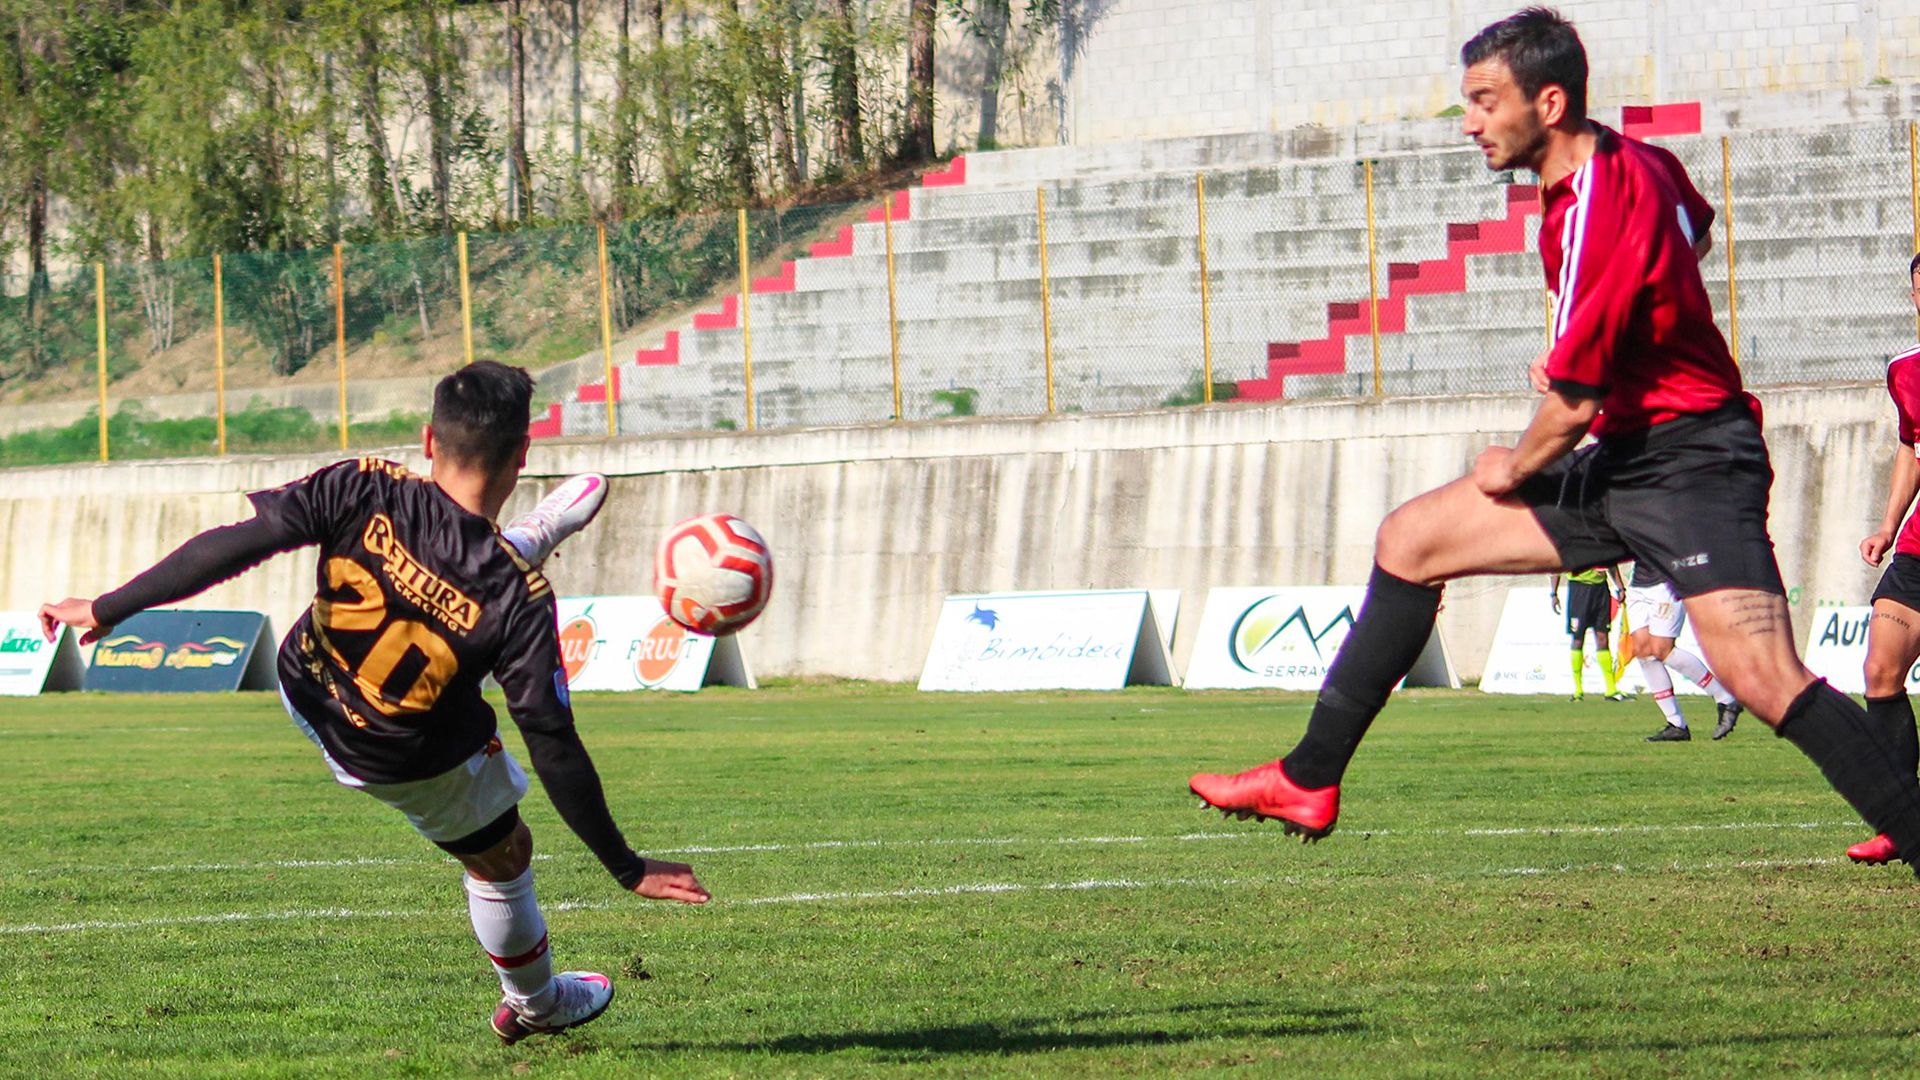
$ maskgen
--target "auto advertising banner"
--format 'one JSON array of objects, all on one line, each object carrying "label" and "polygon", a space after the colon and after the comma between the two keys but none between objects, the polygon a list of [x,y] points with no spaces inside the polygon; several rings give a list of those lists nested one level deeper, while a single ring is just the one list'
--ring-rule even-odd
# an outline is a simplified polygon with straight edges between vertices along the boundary
[{"label": "auto advertising banner", "polygon": [[78,689],[85,674],[73,631],[63,627],[55,642],[48,642],[42,634],[36,612],[0,612],[0,695],[25,696],[48,692]]},{"label": "auto advertising banner", "polygon": [[[1297,587],[1218,587],[1210,589],[1187,667],[1186,688],[1259,688],[1318,690],[1365,597],[1362,586],[1301,586]],[[1403,685],[1459,687],[1459,681],[1437,624]]]},{"label": "auto advertising banner", "polygon": [[1046,689],[1114,690],[1127,685],[1171,685],[1175,677],[1157,609],[1177,608],[1177,593],[1136,589],[1126,590],[1018,592],[949,596],[943,603],[918,688],[924,691],[1012,691]]},{"label": "auto advertising banner", "polygon": [[273,660],[274,648],[265,615],[257,612],[159,609],[142,612],[118,626],[95,645],[82,688],[89,691],[136,692],[195,692],[271,689],[277,685]]},{"label": "auto advertising banner", "polygon": [[757,686],[734,634],[717,638],[687,630],[668,618],[657,596],[572,597],[558,599],[559,638],[570,690],[597,691],[670,690],[692,692],[709,685]]}]

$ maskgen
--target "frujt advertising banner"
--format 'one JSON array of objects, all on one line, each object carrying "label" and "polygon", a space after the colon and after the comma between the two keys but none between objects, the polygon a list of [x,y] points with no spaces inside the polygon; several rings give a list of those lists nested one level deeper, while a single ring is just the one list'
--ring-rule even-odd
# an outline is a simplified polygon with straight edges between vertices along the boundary
[{"label": "frujt advertising banner", "polygon": [[949,596],[942,605],[919,685],[921,691],[1018,691],[1044,689],[1108,690],[1134,684],[1170,685],[1175,681],[1168,646],[1171,634],[1160,631],[1162,617],[1170,627],[1177,612],[1177,591],[1123,590],[1018,592]]},{"label": "frujt advertising banner", "polygon": [[72,631],[63,627],[56,641],[48,643],[42,634],[37,615],[32,612],[0,612],[0,695],[18,696],[79,689],[84,675],[84,668]]},{"label": "frujt advertising banner", "polygon": [[[1362,586],[1304,586],[1300,587],[1218,587],[1210,589],[1189,661],[1185,688],[1263,688],[1318,691],[1332,661],[1351,628],[1366,594]],[[1404,683],[1409,686],[1459,687],[1460,682],[1437,624]]]},{"label": "frujt advertising banner", "polygon": [[[1572,695],[1573,687],[1571,656],[1572,639],[1567,631],[1565,615],[1553,611],[1553,591],[1544,587],[1510,588],[1478,688],[1491,693]],[[1623,605],[1616,605],[1610,627],[1609,654],[1598,654],[1592,634],[1583,639],[1583,690],[1590,695],[1604,694],[1604,679],[1599,665],[1626,659],[1618,677],[1621,690],[1639,695],[1647,688],[1626,636],[1630,630]],[[1675,645],[1705,659],[1689,622],[1683,629]],[[1676,673],[1670,673],[1676,693],[1704,695],[1706,691]]]},{"label": "frujt advertising banner", "polygon": [[159,609],[142,612],[118,626],[96,644],[82,688],[89,691],[142,692],[201,692],[275,688],[274,650],[265,615],[256,612]]},{"label": "frujt advertising banner", "polygon": [[[1849,694],[1865,694],[1864,667],[1867,651],[1867,636],[1872,610],[1870,606],[1817,607],[1807,643],[1805,661],[1809,669],[1827,680],[1834,687]],[[1908,669],[1905,681],[1908,694],[1920,693],[1920,663]]]},{"label": "frujt advertising banner", "polygon": [[706,685],[757,686],[734,635],[715,637],[688,631],[667,617],[658,597],[650,596],[601,596],[558,599],[559,638],[570,691],[630,691],[648,689],[695,691]]}]

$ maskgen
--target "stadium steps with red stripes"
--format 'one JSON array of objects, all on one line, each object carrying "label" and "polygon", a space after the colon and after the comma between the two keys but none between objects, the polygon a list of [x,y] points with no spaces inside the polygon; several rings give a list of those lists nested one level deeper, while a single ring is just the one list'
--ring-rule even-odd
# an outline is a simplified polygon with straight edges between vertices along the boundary
[{"label": "stadium steps with red stripes", "polygon": [[[1507,190],[1507,213],[1505,218],[1447,225],[1447,254],[1442,258],[1417,262],[1388,262],[1385,293],[1377,302],[1378,333],[1401,334],[1407,330],[1406,300],[1410,296],[1465,292],[1467,288],[1467,260],[1469,256],[1519,253],[1526,250],[1526,218],[1541,213],[1539,190],[1534,184],[1513,184]],[[1318,339],[1269,343],[1266,376],[1237,382],[1238,397],[1249,401],[1284,399],[1287,376],[1345,374],[1347,338],[1370,335],[1374,329],[1366,298],[1327,304],[1327,335]],[[1622,131],[1633,138],[1699,133],[1701,120],[1699,103],[1654,106],[1628,106],[1622,109]]]}]

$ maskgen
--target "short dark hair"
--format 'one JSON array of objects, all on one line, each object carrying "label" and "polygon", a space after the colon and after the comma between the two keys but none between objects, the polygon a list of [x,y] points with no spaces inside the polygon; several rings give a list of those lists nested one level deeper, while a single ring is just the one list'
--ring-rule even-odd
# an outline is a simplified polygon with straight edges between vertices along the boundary
[{"label": "short dark hair", "polygon": [[1910,278],[1914,273],[1920,273],[1920,254],[1916,254],[1910,262],[1909,273]]},{"label": "short dark hair", "polygon": [[438,451],[463,465],[497,472],[514,458],[528,433],[534,379],[523,369],[487,360],[473,362],[436,384],[431,422]]},{"label": "short dark hair", "polygon": [[1462,64],[1468,67],[1494,58],[1506,63],[1522,93],[1532,102],[1546,85],[1560,85],[1567,94],[1569,120],[1582,120],[1586,117],[1588,65],[1584,48],[1572,24],[1553,9],[1533,5],[1483,29],[1462,47]]}]

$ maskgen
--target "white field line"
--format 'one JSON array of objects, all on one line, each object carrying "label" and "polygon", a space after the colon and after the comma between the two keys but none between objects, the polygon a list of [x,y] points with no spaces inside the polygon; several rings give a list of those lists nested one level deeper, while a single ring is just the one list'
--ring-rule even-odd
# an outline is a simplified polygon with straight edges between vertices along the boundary
[{"label": "white field line", "polygon": [[[1253,885],[1297,885],[1309,880],[1335,880],[1341,872],[1332,870],[1298,874],[1208,878],[1102,879],[1037,883],[985,882],[933,887],[787,894],[719,901],[725,906],[789,905],[859,901],[914,900],[972,895],[1181,888],[1232,888]],[[220,925],[252,922],[430,918],[451,918],[451,908],[407,911],[323,908],[259,912],[240,912],[118,920],[91,920],[52,924],[0,925],[0,935],[71,933],[92,930],[135,930],[184,925]],[[1836,857],[1663,864],[1635,868],[1617,863],[1571,864],[1554,867],[1504,867],[1442,875],[1422,874],[1410,876],[1422,879],[1565,875],[1642,872],[1707,873],[1729,870],[1802,869],[1840,863]],[[606,911],[627,906],[610,902],[569,900],[542,905],[549,911]]]},{"label": "white field line", "polygon": [[[670,856],[768,853],[891,848],[932,848],[958,846],[1055,846],[1209,842],[1253,839],[1284,840],[1279,830],[1247,830],[1238,832],[1198,832],[1159,837],[1137,835],[1039,838],[1004,837],[850,840],[724,845],[702,845],[648,849],[647,855]],[[1833,822],[1745,822],[1710,824],[1611,826],[1584,825],[1416,830],[1357,830],[1341,836],[1435,836],[1490,837],[1571,835],[1604,835],[1787,830],[1864,829],[1858,821]],[[142,867],[89,866],[60,868],[31,868],[23,871],[23,876],[99,873],[166,873],[414,865],[426,865],[426,859],[362,857],[326,860],[302,859],[166,864]],[[554,855],[536,853],[535,860],[550,860]]]}]

